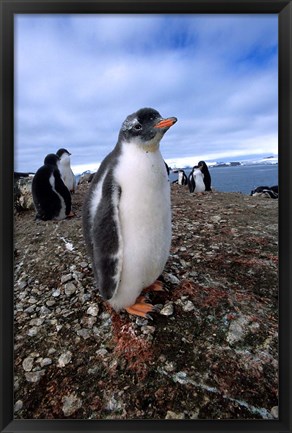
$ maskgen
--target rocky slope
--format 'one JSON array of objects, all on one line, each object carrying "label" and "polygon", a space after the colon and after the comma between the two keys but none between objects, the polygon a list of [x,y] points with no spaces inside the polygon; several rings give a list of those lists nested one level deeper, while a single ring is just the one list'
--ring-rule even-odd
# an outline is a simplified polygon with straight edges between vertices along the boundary
[{"label": "rocky slope", "polygon": [[164,282],[167,291],[150,295],[151,302],[160,305],[160,312],[153,315],[153,320],[138,319],[123,313],[119,315],[112,312],[95,291],[91,265],[86,254],[81,225],[81,211],[83,196],[89,184],[82,184],[72,199],[76,218],[59,222],[35,222],[33,209],[15,213],[15,418],[129,419],[272,419],[277,417],[278,375],[278,289],[277,200],[247,196],[235,193],[210,193],[202,195],[191,195],[184,186],[172,185],[173,238],[170,258],[160,279]]}]

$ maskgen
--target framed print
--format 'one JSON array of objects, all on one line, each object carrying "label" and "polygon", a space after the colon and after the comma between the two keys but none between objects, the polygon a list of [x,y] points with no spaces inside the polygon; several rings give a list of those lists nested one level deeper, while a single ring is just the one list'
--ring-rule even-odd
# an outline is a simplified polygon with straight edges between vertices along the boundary
[{"label": "framed print", "polygon": [[291,431],[291,172],[291,31],[292,1],[143,1],[1,1],[1,12],[1,334],[1,432],[58,431],[197,431],[224,432]]}]

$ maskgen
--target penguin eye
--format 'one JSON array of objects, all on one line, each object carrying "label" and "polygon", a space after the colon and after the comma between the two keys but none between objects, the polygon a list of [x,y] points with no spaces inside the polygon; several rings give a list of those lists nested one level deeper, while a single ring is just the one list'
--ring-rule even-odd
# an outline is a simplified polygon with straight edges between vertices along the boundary
[{"label": "penguin eye", "polygon": [[138,125],[137,123],[134,127],[135,131],[136,129],[137,131],[142,129],[142,125],[138,123]]}]

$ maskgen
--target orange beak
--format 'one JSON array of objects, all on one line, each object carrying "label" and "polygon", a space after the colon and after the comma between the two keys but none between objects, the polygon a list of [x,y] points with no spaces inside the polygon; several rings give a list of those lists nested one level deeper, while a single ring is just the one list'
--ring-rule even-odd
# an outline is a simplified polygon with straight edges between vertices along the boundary
[{"label": "orange beak", "polygon": [[167,128],[171,127],[175,122],[176,124],[177,118],[173,117],[170,118],[164,119],[163,119],[157,124],[153,127],[158,128]]}]

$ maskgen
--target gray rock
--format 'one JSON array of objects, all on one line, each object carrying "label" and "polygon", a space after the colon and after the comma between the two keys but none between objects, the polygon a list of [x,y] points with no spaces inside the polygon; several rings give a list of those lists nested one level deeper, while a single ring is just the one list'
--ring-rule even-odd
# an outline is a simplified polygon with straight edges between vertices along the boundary
[{"label": "gray rock", "polygon": [[77,335],[81,336],[82,338],[86,340],[87,339],[91,337],[90,331],[88,329],[82,328],[84,329],[81,329],[77,331]]},{"label": "gray rock", "polygon": [[45,370],[38,370],[40,371],[30,372],[25,373],[26,380],[29,382],[35,383],[38,382],[45,373]]},{"label": "gray rock", "polygon": [[160,311],[161,316],[162,315],[169,316],[173,314],[174,310],[173,304],[171,303],[166,304]]},{"label": "gray rock", "polygon": [[231,344],[233,344],[240,341],[245,337],[247,330],[247,326],[249,322],[249,321],[246,317],[242,316],[231,322],[228,333],[227,337],[227,341]]},{"label": "gray rock", "polygon": [[177,285],[181,282],[179,280],[175,275],[169,273],[165,273],[164,276],[165,281],[168,282],[173,283],[171,284]]},{"label": "gray rock", "polygon": [[188,312],[193,311],[195,309],[194,304],[190,301],[188,300],[183,306],[183,308],[182,306],[183,311]]},{"label": "gray rock", "polygon": [[274,417],[272,418],[276,418],[276,420],[279,416],[278,410],[278,406],[274,406],[271,410],[271,415]]},{"label": "gray rock", "polygon": [[53,291],[52,294],[53,297],[59,297],[61,293],[60,290],[61,289],[57,289]]},{"label": "gray rock", "polygon": [[43,306],[40,308],[40,314],[41,316],[45,316],[51,312],[47,307]]},{"label": "gray rock", "polygon": [[82,401],[73,393],[66,396],[64,396],[62,400],[63,401],[63,405],[62,410],[65,416],[70,416],[76,412],[76,411],[82,407]]},{"label": "gray rock", "polygon": [[14,412],[17,412],[21,410],[23,406],[23,404],[22,400],[19,400],[15,403],[14,408]]},{"label": "gray rock", "polygon": [[34,327],[32,328],[27,331],[27,335],[31,337],[32,337],[36,335],[37,335],[39,329],[36,327]]},{"label": "gray rock", "polygon": [[91,306],[87,309],[86,313],[89,315],[96,317],[98,315],[99,311],[99,308],[96,304],[95,306]]},{"label": "gray rock", "polygon": [[65,285],[65,293],[67,296],[71,296],[75,293],[77,289],[75,285],[71,282],[70,282]]},{"label": "gray rock", "polygon": [[48,300],[47,302],[46,300],[46,305],[49,307],[51,307],[55,305],[56,303],[56,301],[54,300]]},{"label": "gray rock", "polygon": [[70,362],[72,357],[72,353],[69,351],[68,351],[64,353],[59,357],[57,366],[62,368],[63,367],[64,367]]},{"label": "gray rock", "polygon": [[34,359],[32,357],[28,357],[24,359],[22,363],[23,369],[27,372],[31,371],[33,366]]},{"label": "gray rock", "polygon": [[67,275],[63,275],[61,278],[61,283],[64,284],[71,280],[72,280],[72,274],[65,274]]},{"label": "gray rock", "polygon": [[51,358],[45,358],[43,359],[42,359],[40,363],[41,367],[47,366],[51,364],[52,364],[52,362]]}]

